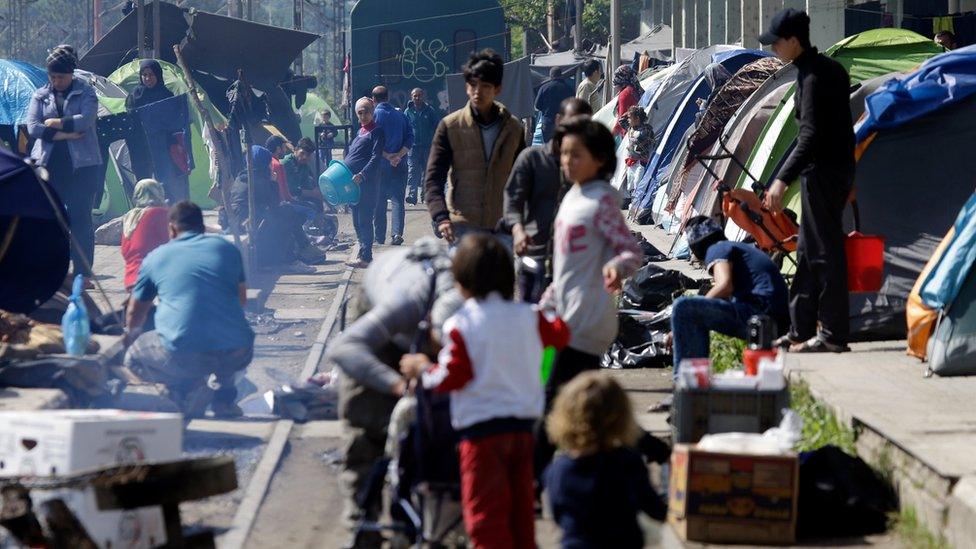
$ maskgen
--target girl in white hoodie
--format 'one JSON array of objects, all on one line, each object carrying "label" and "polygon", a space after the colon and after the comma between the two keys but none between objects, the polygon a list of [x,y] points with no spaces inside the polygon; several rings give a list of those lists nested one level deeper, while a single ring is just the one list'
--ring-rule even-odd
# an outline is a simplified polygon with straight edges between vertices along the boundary
[{"label": "girl in white hoodie", "polygon": [[[619,194],[608,182],[616,167],[615,143],[611,133],[602,125],[585,116],[570,118],[558,127],[553,140],[559,155],[562,172],[573,185],[562,200],[555,222],[553,283],[547,293],[558,314],[570,329],[571,338],[568,346],[557,354],[545,388],[547,412],[561,386],[583,371],[598,369],[601,357],[616,338],[618,326],[613,294],[620,290],[623,280],[633,274],[641,266],[642,252],[637,241],[630,232],[620,209]],[[537,432],[536,472],[540,473],[551,459],[554,449],[541,427]]]}]

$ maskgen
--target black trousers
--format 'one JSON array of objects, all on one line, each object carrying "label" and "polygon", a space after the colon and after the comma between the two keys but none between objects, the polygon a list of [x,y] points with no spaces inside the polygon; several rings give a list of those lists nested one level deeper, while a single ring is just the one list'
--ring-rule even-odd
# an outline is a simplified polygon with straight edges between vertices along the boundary
[{"label": "black trousers", "polygon": [[571,348],[567,347],[557,353],[552,368],[550,377],[545,387],[545,410],[544,417],[536,424],[534,433],[535,439],[534,460],[535,476],[541,487],[541,475],[552,460],[556,449],[548,437],[545,426],[545,417],[549,412],[560,389],[575,377],[584,372],[600,369],[600,357]]},{"label": "black trousers", "polygon": [[95,246],[92,213],[96,196],[102,183],[98,175],[104,173],[100,166],[91,166],[74,169],[72,163],[66,140],[55,144],[47,166],[50,176],[49,182],[58,194],[66,209],[71,233],[80,245],[84,255],[80,255],[75,245],[69,246],[74,275],[81,274],[89,277],[93,274],[85,267],[85,259],[88,264],[93,264]]},{"label": "black trousers", "polygon": [[802,217],[799,230],[797,269],[790,292],[791,339],[799,341],[810,339],[819,333],[822,338],[833,344],[846,344],[849,338],[849,297],[847,283],[847,266],[842,216],[853,181],[853,173],[818,169],[801,178]]}]

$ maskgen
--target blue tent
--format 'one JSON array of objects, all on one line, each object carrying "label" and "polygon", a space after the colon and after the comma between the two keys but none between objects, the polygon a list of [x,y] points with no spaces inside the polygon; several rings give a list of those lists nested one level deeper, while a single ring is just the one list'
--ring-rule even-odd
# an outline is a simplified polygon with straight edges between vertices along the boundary
[{"label": "blue tent", "polygon": [[[683,146],[683,138],[688,130],[694,125],[699,108],[697,104],[698,99],[707,99],[712,91],[704,74],[700,74],[685,95],[672,115],[655,150],[633,197],[632,208],[639,212],[651,207],[655,193],[669,173],[671,163],[680,147]],[[751,61],[771,55],[764,51],[739,49],[713,54],[713,62],[721,64],[732,75]]]},{"label": "blue tent", "polygon": [[918,70],[903,79],[892,79],[865,99],[866,117],[856,128],[857,143],[861,143],[876,131],[900,126],[910,121],[967,98],[976,92],[976,45],[938,55],[924,62]]},{"label": "blue tent", "polygon": [[25,123],[30,101],[35,91],[47,82],[47,76],[44,70],[28,63],[18,61],[0,60],[0,125],[16,125]]}]

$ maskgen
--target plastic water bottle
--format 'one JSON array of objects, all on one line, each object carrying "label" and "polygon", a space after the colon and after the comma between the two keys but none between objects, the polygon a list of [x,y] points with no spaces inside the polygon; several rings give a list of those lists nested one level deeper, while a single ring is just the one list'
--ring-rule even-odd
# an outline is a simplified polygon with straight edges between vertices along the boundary
[{"label": "plastic water bottle", "polygon": [[90,324],[88,314],[82,299],[83,285],[83,275],[77,275],[74,280],[68,307],[62,319],[62,327],[64,343],[67,353],[73,356],[84,356],[90,337]]}]

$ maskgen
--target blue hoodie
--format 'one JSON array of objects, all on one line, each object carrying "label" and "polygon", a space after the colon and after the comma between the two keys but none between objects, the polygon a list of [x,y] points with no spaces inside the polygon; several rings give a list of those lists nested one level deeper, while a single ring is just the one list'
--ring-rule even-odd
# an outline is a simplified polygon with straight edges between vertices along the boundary
[{"label": "blue hoodie", "polygon": [[384,151],[388,153],[396,153],[404,147],[409,149],[413,147],[414,141],[414,135],[413,130],[406,116],[401,112],[397,110],[388,102],[382,102],[375,107],[374,118],[376,125],[382,130],[385,140]]}]

